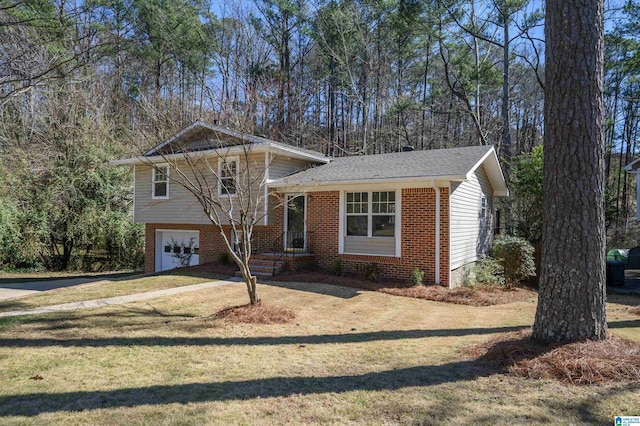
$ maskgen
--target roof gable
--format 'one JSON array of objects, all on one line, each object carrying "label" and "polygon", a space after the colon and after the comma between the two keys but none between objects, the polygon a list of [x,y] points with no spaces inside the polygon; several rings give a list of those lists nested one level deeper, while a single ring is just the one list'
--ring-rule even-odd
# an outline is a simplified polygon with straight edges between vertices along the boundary
[{"label": "roof gable", "polygon": [[196,121],[173,136],[164,141],[140,156],[112,161],[113,164],[126,165],[161,162],[168,159],[176,159],[188,152],[196,152],[205,156],[220,156],[220,149],[225,148],[225,155],[238,155],[248,148],[253,152],[268,152],[311,161],[317,163],[329,163],[329,158],[319,152],[278,142],[265,138],[235,131],[221,126],[213,125],[200,121]]}]

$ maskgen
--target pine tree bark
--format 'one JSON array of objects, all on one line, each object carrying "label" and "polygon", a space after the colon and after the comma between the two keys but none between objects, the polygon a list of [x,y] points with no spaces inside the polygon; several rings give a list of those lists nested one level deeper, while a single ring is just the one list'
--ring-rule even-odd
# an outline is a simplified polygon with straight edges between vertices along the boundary
[{"label": "pine tree bark", "polygon": [[544,202],[543,247],[539,299],[533,331],[533,338],[544,341],[564,341],[599,340],[606,337],[607,329],[605,309],[605,258],[604,187],[603,80],[603,0],[547,0],[545,33],[546,39],[544,166]]}]

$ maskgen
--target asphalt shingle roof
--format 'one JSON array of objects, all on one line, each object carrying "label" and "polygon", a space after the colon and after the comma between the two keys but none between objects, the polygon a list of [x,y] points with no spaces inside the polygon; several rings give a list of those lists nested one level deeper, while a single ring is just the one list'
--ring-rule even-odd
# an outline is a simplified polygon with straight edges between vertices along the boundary
[{"label": "asphalt shingle roof", "polygon": [[493,146],[474,146],[468,147],[368,155],[336,158],[327,164],[312,168],[281,179],[277,182],[277,186],[300,186],[355,181],[413,178],[433,178],[449,176],[464,176],[491,150]]}]

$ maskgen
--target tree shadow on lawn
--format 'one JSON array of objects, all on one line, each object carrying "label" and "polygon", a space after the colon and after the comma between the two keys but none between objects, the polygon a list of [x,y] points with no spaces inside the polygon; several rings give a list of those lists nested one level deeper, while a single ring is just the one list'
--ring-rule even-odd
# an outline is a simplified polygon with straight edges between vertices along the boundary
[{"label": "tree shadow on lawn", "polygon": [[[306,377],[279,377],[238,381],[160,385],[100,391],[81,391],[58,393],[38,393],[0,396],[0,416],[34,416],[45,413],[66,412],[152,405],[200,403],[207,402],[242,401],[263,398],[315,395],[359,391],[394,391],[409,387],[424,387],[452,383],[468,382],[500,373],[494,369],[480,366],[473,361],[459,361],[441,365],[412,367],[352,376]],[[597,403],[623,392],[639,390],[637,385],[621,385],[616,387],[594,390],[593,398],[576,402],[550,398],[548,408],[552,419],[555,412],[561,416],[571,412],[588,424],[598,424],[611,419],[603,419],[593,408]],[[436,412],[415,413],[418,417],[434,415],[441,419],[455,413],[455,409],[447,403],[442,412],[435,406]],[[477,420],[499,420],[504,415],[480,415]],[[522,419],[536,419],[526,413],[522,413]],[[452,394],[446,397],[449,402]]]},{"label": "tree shadow on lawn", "polygon": [[[140,271],[133,271],[129,272],[124,272],[98,273],[61,276],[21,278],[0,278],[0,288],[35,290],[42,291],[57,288],[59,288],[105,280],[117,282],[133,279],[145,275]],[[72,281],[66,285],[59,285],[55,283],[58,282]]]},{"label": "tree shadow on lawn", "polygon": [[40,339],[18,338],[0,338],[0,347],[22,348],[27,347],[98,347],[125,346],[129,347],[142,346],[146,347],[153,346],[244,346],[269,346],[282,345],[360,343],[378,341],[390,341],[408,339],[417,339],[435,337],[455,337],[473,335],[495,334],[522,330],[528,328],[527,326],[513,326],[511,327],[420,330],[399,330],[356,333],[267,337],[146,337],[81,338],[77,339]]},{"label": "tree shadow on lawn", "polygon": [[153,386],[102,391],[80,391],[60,393],[40,393],[0,396],[0,416],[34,416],[39,414],[63,411],[76,411],[146,405],[156,405],[177,403],[182,404],[217,401],[248,400],[259,398],[286,397],[294,395],[303,395],[365,391],[395,390],[415,386],[431,386],[447,383],[473,379],[491,374],[490,370],[479,367],[471,361],[461,361],[442,365],[414,367],[352,376],[308,377],[280,377],[252,380]]},{"label": "tree shadow on lawn", "polygon": [[345,299],[350,299],[357,296],[367,289],[360,289],[341,285],[320,283],[293,282],[283,281],[263,280],[261,284],[282,288],[320,294]]}]

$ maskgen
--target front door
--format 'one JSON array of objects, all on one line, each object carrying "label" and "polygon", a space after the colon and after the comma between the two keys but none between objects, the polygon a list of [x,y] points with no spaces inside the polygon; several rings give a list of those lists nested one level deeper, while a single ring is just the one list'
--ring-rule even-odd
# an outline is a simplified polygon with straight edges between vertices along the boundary
[{"label": "front door", "polygon": [[285,238],[285,251],[298,251],[303,252],[306,248],[305,228],[306,224],[305,222],[306,216],[305,212],[306,202],[306,197],[303,195],[287,195],[286,199]]}]

